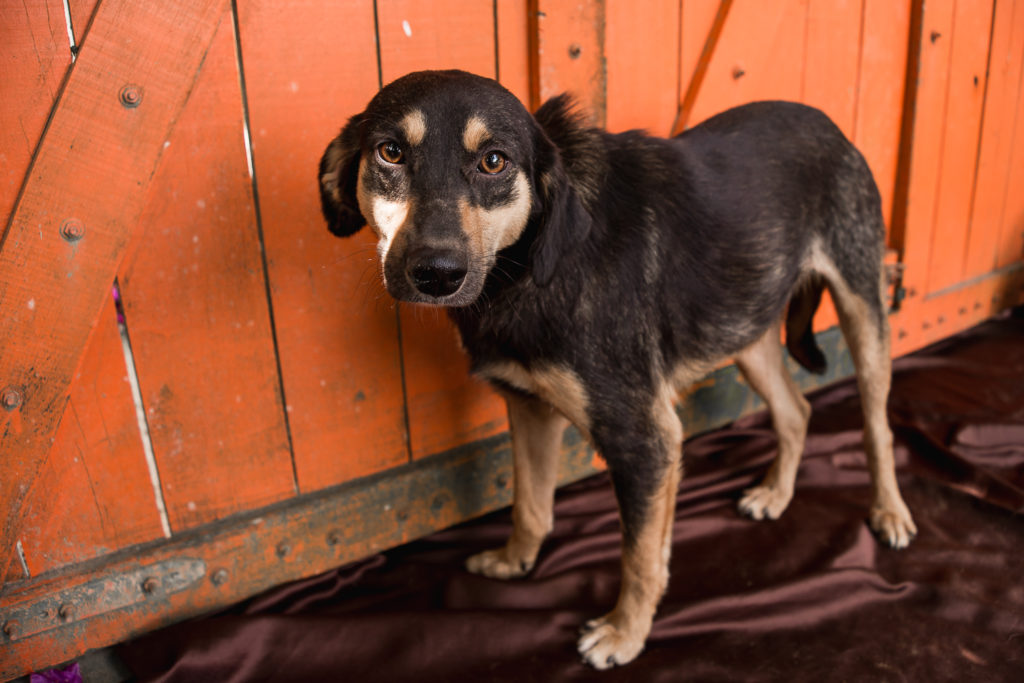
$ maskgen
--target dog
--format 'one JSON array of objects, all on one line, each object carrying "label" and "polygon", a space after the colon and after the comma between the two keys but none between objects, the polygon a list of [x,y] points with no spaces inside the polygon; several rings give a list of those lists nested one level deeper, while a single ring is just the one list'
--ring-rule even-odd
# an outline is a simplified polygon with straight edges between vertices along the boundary
[{"label": "dog", "polygon": [[790,354],[807,369],[821,373],[826,365],[810,324],[825,287],[831,293],[856,369],[865,425],[864,443],[873,480],[869,525],[883,544],[902,549],[917,532],[897,485],[886,405],[890,381],[889,333],[882,262],[884,226],[877,186],[863,157],[823,112],[794,102],[757,102],[725,111],[669,140],[636,131],[613,134],[588,126],[565,94],[547,101],[532,116],[512,94],[495,81],[456,70],[410,73],[379,91],[364,111],[352,117],[325,151],[318,169],[322,208],[331,233],[347,237],[366,224],[375,232],[383,282],[396,301],[445,306],[461,337],[473,374],[491,383],[507,402],[514,462],[513,531],[505,546],[469,557],[467,570],[503,580],[528,574],[553,523],[552,507],[562,432],[572,422],[605,459],[619,507],[623,538],[621,591],[611,612],[584,625],[577,651],[598,670],[630,662],[642,651],[667,580],[674,508],[681,471],[683,428],[674,406],[678,393],[729,357],[767,403],[778,438],[778,455],[762,482],[743,493],[738,509],[753,519],[776,519],[790,503],[811,409],[783,365],[782,326]]}]

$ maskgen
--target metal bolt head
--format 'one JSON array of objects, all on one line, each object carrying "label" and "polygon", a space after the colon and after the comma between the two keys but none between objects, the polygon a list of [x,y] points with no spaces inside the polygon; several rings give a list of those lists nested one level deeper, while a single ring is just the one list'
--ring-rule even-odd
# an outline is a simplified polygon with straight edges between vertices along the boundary
[{"label": "metal bolt head", "polygon": [[3,635],[8,639],[12,640],[18,635],[20,628],[20,623],[15,619],[8,620],[3,623],[2,630]]},{"label": "metal bolt head", "polygon": [[155,593],[158,588],[160,584],[159,580],[155,577],[148,577],[143,581],[142,585],[142,589],[145,594],[151,594]]},{"label": "metal bolt head", "polygon": [[58,611],[58,615],[61,620],[66,621],[70,620],[73,615],[73,609],[70,604],[64,603],[59,606]]},{"label": "metal bolt head", "polygon": [[142,96],[142,91],[141,87],[131,84],[127,84],[120,89],[119,94],[119,99],[123,107],[128,108],[133,108],[137,107],[141,104]]},{"label": "metal bolt head", "polygon": [[735,66],[732,72],[732,77],[736,80],[742,78],[745,74],[745,70],[739,66]]},{"label": "metal bolt head", "polygon": [[228,579],[228,573],[226,569],[221,568],[215,571],[211,576],[211,580],[214,585],[219,586],[224,584]]},{"label": "metal bolt head", "polygon": [[327,534],[326,541],[329,546],[335,546],[341,543],[342,538],[340,533],[336,530],[332,530]]},{"label": "metal bolt head", "polygon": [[582,47],[577,44],[571,44],[568,51],[570,58],[574,59],[578,59],[582,52]]},{"label": "metal bolt head", "polygon": [[278,557],[283,558],[290,554],[291,550],[291,547],[289,543],[284,540],[277,545],[276,549],[276,553]]},{"label": "metal bolt head", "polygon": [[12,411],[21,406],[23,399],[20,391],[14,387],[5,387],[0,394],[0,404],[5,410]]},{"label": "metal bolt head", "polygon": [[84,237],[85,227],[81,220],[75,218],[69,218],[63,222],[59,230],[61,237],[66,241],[71,243],[76,242]]}]

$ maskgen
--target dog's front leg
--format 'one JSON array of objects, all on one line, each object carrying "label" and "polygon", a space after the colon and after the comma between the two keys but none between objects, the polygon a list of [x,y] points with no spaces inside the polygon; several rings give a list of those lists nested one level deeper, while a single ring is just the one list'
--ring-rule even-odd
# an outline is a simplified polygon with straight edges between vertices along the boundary
[{"label": "dog's front leg", "polygon": [[479,553],[468,558],[466,566],[469,571],[490,577],[505,579],[523,576],[532,569],[542,542],[553,526],[553,498],[557,477],[561,438],[569,421],[548,404],[531,396],[508,393],[506,397],[511,432],[514,466],[513,532],[504,547]]},{"label": "dog's front leg", "polygon": [[578,643],[578,650],[587,662],[599,670],[631,661],[643,650],[658,604],[667,585],[676,496],[681,473],[682,427],[673,407],[674,392],[666,388],[655,401],[651,414],[646,416],[643,428],[608,430],[614,436],[599,446],[608,463],[620,509],[623,532],[622,581],[616,607],[605,616],[588,622]]}]

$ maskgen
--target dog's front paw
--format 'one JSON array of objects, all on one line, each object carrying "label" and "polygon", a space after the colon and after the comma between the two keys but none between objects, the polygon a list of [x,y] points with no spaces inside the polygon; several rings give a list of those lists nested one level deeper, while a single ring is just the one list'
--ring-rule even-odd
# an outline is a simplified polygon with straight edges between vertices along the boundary
[{"label": "dog's front paw", "polygon": [[869,520],[870,527],[876,535],[880,542],[894,549],[906,548],[917,533],[917,529],[909,511],[903,501],[899,501],[888,505],[875,504],[871,509]]},{"label": "dog's front paw", "polygon": [[787,491],[782,488],[764,484],[746,490],[738,505],[740,513],[755,520],[774,520],[779,518],[787,507],[792,497],[792,491]]},{"label": "dog's front paw", "polygon": [[504,579],[517,578],[525,575],[532,569],[535,558],[529,558],[511,557],[507,547],[485,551],[469,557],[466,561],[466,569],[472,573],[479,574],[491,578]]},{"label": "dog's front paw", "polygon": [[578,642],[578,650],[585,662],[600,670],[608,669],[616,665],[623,665],[635,659],[644,648],[650,625],[645,628],[637,626],[630,627],[619,623],[616,613],[612,612],[600,618],[587,622],[582,630],[582,634]]}]

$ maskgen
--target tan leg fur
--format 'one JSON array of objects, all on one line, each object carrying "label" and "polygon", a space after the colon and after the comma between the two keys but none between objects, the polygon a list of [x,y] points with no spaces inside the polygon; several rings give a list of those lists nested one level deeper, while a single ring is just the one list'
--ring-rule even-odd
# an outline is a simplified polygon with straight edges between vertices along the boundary
[{"label": "tan leg fur", "polygon": [[548,404],[538,399],[509,394],[506,398],[511,431],[514,465],[513,533],[504,547],[479,553],[467,559],[466,566],[469,571],[493,578],[506,579],[523,576],[532,569],[542,542],[553,526],[553,499],[558,470],[558,458],[563,433],[569,421]]}]

